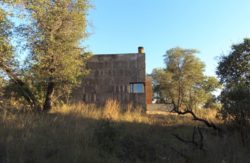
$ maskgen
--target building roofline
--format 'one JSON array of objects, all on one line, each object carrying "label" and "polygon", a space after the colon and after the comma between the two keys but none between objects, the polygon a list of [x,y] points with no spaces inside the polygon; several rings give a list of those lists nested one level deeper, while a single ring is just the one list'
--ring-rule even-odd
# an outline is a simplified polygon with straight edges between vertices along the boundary
[{"label": "building roofline", "polygon": [[115,53],[111,54],[93,54],[93,56],[110,56],[123,55],[135,55],[146,54],[144,53]]}]

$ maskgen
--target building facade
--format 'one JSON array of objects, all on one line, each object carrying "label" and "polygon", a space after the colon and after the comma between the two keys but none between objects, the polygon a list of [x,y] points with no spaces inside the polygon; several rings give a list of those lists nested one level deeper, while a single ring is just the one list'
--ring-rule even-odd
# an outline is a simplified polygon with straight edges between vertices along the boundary
[{"label": "building facade", "polygon": [[87,103],[93,103],[99,106],[105,104],[108,99],[116,100],[122,105],[132,104],[134,105],[141,106],[145,108],[147,103],[151,103],[152,99],[152,88],[150,79],[146,80],[145,63],[145,55],[143,47],[138,47],[138,53],[120,54],[111,54],[93,55],[87,63],[87,67],[90,71],[89,75],[84,78],[79,88],[77,88],[73,95],[75,100],[80,101]]}]

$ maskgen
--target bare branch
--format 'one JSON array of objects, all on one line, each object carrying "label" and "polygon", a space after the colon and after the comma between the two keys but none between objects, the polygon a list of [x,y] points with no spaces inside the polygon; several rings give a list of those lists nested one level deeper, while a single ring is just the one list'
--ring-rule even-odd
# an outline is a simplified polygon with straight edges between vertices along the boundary
[{"label": "bare branch", "polygon": [[170,112],[174,112],[180,115],[191,114],[193,118],[194,121],[199,121],[203,123],[208,127],[215,129],[213,130],[221,131],[221,128],[217,127],[213,122],[210,122],[207,120],[197,117],[193,111],[191,110],[180,111],[180,110],[175,107],[174,107],[172,111]]}]

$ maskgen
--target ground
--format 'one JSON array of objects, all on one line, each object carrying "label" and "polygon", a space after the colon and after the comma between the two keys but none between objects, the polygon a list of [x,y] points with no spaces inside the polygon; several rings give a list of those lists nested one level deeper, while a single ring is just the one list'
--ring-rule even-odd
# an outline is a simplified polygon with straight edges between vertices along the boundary
[{"label": "ground", "polygon": [[[130,111],[131,109],[124,113],[118,113],[119,105],[114,102],[110,102],[102,109],[94,107],[96,106],[82,104],[74,105],[66,105],[58,106],[48,113],[36,113],[6,109],[1,109],[0,113],[0,162],[25,162],[29,163],[36,162],[118,162],[183,162],[250,162],[248,155],[249,151],[249,145],[243,144],[237,131],[234,131],[223,125],[221,120],[217,119],[215,110],[199,110],[195,112],[199,115],[214,122],[224,130],[229,131],[225,134],[221,134],[206,127],[201,123],[193,121],[190,116],[181,116],[171,113],[150,110],[145,114]],[[204,136],[203,145],[202,149],[197,148],[193,143],[185,143],[177,139],[174,135],[177,135],[186,140],[192,140],[193,128],[199,126]]]}]

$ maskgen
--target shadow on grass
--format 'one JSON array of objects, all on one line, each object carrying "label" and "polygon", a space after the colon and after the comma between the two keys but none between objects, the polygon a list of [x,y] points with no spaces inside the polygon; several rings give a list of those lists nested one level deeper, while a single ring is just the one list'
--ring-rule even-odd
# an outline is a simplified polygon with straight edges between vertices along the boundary
[{"label": "shadow on grass", "polygon": [[[118,122],[107,119],[101,119],[97,120],[75,114],[62,114],[56,113],[52,114],[34,113],[17,113],[3,112],[0,117],[0,162],[24,162],[28,163],[37,162],[184,162],[188,161],[179,154],[183,153],[189,156],[189,161],[194,162],[210,162],[233,161],[231,162],[247,161],[247,153],[250,149],[243,149],[239,141],[236,140],[237,134],[231,135],[231,137],[220,137],[209,134],[205,134],[205,143],[206,153],[200,151],[196,149],[191,145],[185,144],[172,137],[172,133],[176,133],[188,139],[192,137],[193,125],[170,126],[158,124],[152,125],[143,123],[129,122]],[[202,129],[208,133],[211,133],[206,129]]]}]

